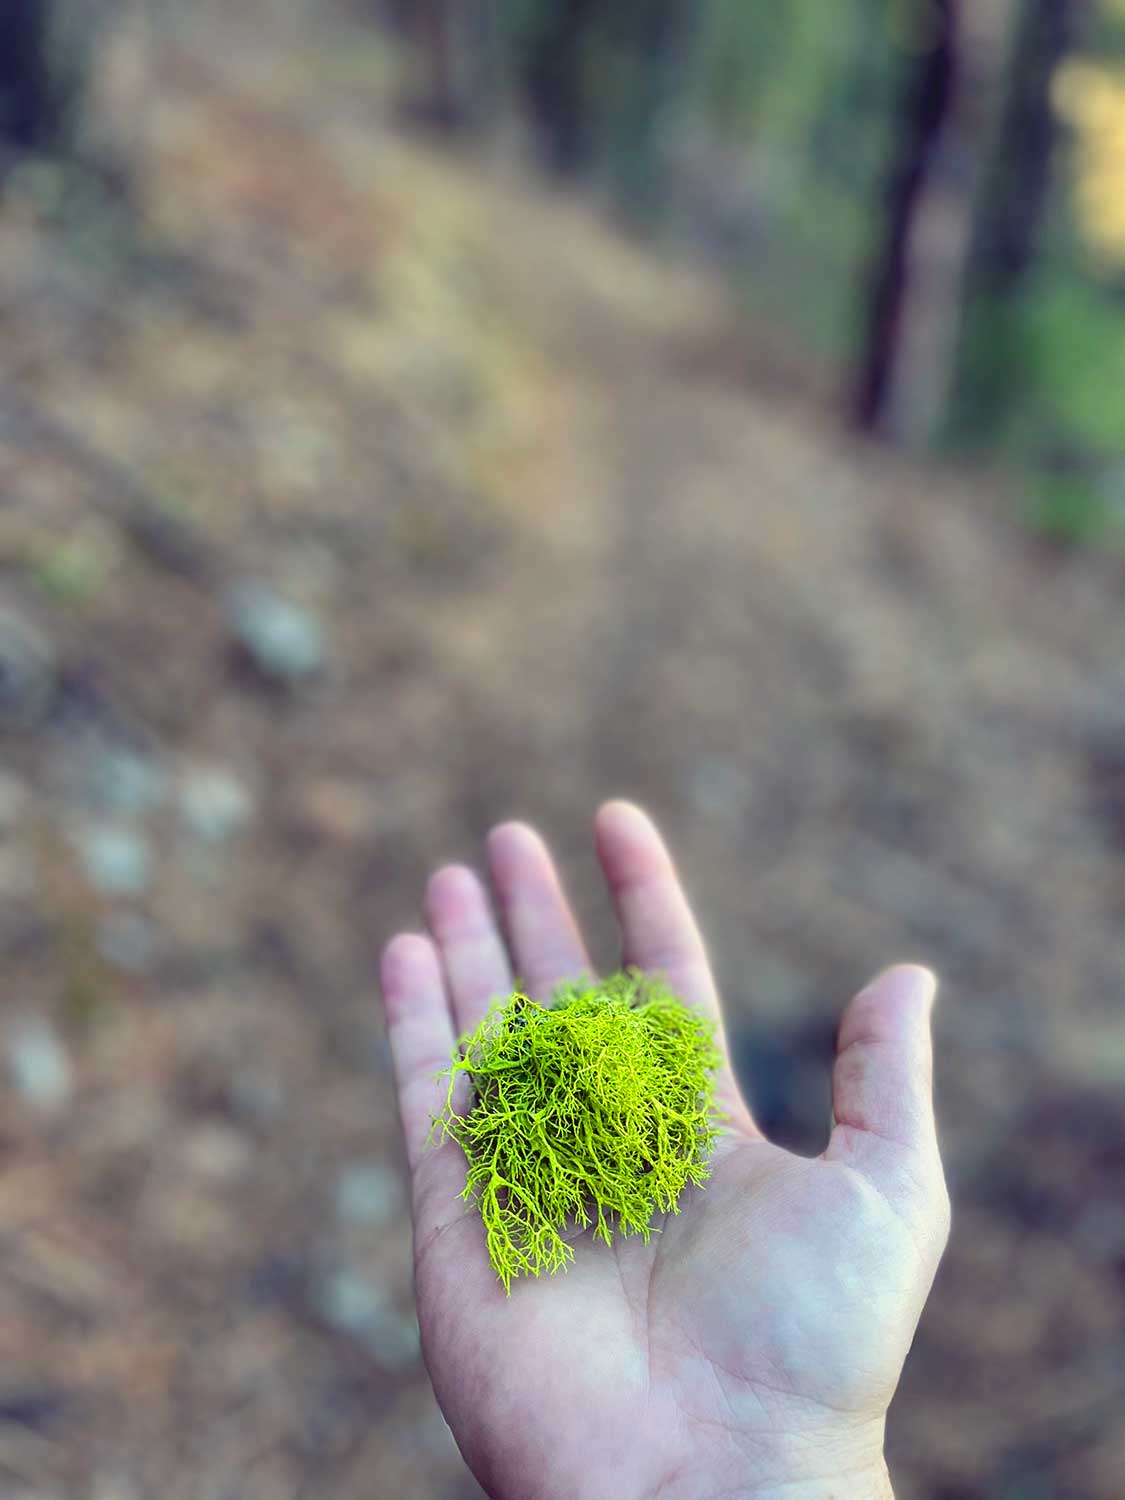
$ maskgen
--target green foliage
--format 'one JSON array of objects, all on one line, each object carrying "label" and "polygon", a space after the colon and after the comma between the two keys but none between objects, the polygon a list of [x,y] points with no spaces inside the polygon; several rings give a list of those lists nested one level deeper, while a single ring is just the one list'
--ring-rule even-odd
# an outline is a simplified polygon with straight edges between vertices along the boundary
[{"label": "green foliage", "polygon": [[[881,265],[890,228],[886,190],[901,142],[918,59],[932,47],[941,25],[936,0],[841,0],[827,25],[821,0],[792,0],[784,6],[752,6],[741,0],[635,0],[570,0],[561,8],[544,0],[514,0],[504,15],[516,77],[534,52],[553,81],[570,76],[585,165],[603,173],[620,203],[668,211],[698,244],[715,247],[730,269],[743,306],[761,321],[781,322],[809,352],[847,372],[862,360],[869,335],[869,268]],[[1020,470],[1072,474],[1071,459],[1090,459],[1084,493],[1101,494],[1100,469],[1123,453],[1119,392],[1125,388],[1125,313],[1114,282],[1097,286],[1076,231],[1070,187],[1082,174],[1048,108],[1050,80],[1067,47],[1107,59],[1125,45],[1125,2],[1101,0],[1079,28],[1048,25],[1057,10],[1023,1],[1013,9],[978,133],[968,146],[981,155],[972,264],[963,275],[956,361],[950,376],[944,435],[953,446],[1000,454]],[[1084,534],[1102,529],[1103,502],[1078,503],[1069,477],[1030,508]],[[929,295],[920,281],[907,287],[907,298]],[[560,15],[577,17],[569,32],[558,24]]]},{"label": "green foliage", "polygon": [[966,323],[959,385],[949,434],[952,443],[971,450],[989,442],[1023,477],[1018,517],[1030,530],[1059,543],[1119,548],[1124,534],[1120,490],[1122,431],[1119,392],[1125,388],[1125,321],[1114,293],[1078,272],[1069,256],[1044,261],[1026,281],[1018,298],[973,300]]},{"label": "green foliage", "polygon": [[1030,530],[1055,543],[1118,550],[1125,544],[1125,527],[1120,503],[1115,504],[1094,475],[1080,474],[1047,474],[1030,480],[1022,505],[1021,519]]},{"label": "green foliage", "polygon": [[861,287],[881,231],[877,199],[892,141],[901,63],[884,0],[843,0],[827,26],[820,0],[796,0],[783,7],[754,7],[737,0],[713,0],[701,9],[692,94],[683,109],[709,137],[740,144],[754,206],[753,223],[735,276],[745,305],[758,317],[785,324],[809,350],[849,367],[861,334]]},{"label": "green foliage", "polygon": [[[509,1293],[513,1277],[563,1269],[575,1254],[564,1235],[573,1226],[594,1227],[594,1236],[611,1245],[615,1230],[649,1239],[655,1214],[676,1211],[683,1188],[706,1181],[708,1150],[717,1133],[711,1073],[720,1064],[711,1022],[679,1001],[660,980],[631,969],[602,981],[561,985],[547,1007],[518,992],[493,1006],[477,1029],[462,1039],[451,1063],[446,1107],[435,1122],[435,1137],[457,1140],[469,1165],[463,1197],[480,1208],[492,1265]],[[466,1114],[456,1112],[453,1095],[461,1074],[471,1081],[475,1099]]]},{"label": "green foliage", "polygon": [[1120,0],[1097,0],[1088,9],[1083,21],[1086,32],[1084,39],[1086,51],[1105,59],[1125,59],[1125,7]]},{"label": "green foliage", "polygon": [[697,88],[702,103],[708,114],[721,128],[732,133],[747,134],[758,120],[769,117],[768,102],[771,81],[786,73],[783,65],[789,60],[799,6],[788,5],[759,9],[746,5],[744,0],[714,0],[704,10],[697,68]]},{"label": "green foliage", "polygon": [[[958,357],[952,385],[947,436],[952,445],[980,455],[991,450],[1022,479],[1018,518],[1034,532],[1061,543],[1120,548],[1122,536],[1121,464],[1125,449],[1119,392],[1125,388],[1125,298],[1120,269],[1104,251],[1115,231],[1112,165],[1117,149],[1113,90],[1106,81],[1108,11],[1102,28],[1083,26],[1081,49],[1053,62],[1051,145],[1041,211],[1028,230],[1027,189],[1018,158],[1029,131],[1019,116],[995,137],[977,208],[975,258],[965,282]],[[1029,5],[1023,9],[1026,36],[1040,19]]]},{"label": "green foliage", "polygon": [[1122,416],[1122,393],[1125,389],[1125,318],[1119,301],[1097,286],[1073,274],[1042,275],[1031,288],[1022,310],[1028,363],[1031,374],[1030,407],[1040,432],[1047,423],[1069,444],[1098,452],[1120,452],[1125,425]]}]

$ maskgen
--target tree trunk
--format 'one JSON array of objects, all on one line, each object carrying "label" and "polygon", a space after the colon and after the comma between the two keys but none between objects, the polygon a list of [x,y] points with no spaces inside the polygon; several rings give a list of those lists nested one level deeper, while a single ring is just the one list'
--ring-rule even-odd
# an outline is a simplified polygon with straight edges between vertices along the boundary
[{"label": "tree trunk", "polygon": [[956,63],[956,0],[934,0],[935,30],[925,50],[907,67],[899,113],[899,145],[884,188],[884,236],[871,278],[861,366],[854,397],[854,418],[861,429],[874,430],[882,425],[900,348],[903,310],[908,293],[911,237],[951,101]]},{"label": "tree trunk", "polygon": [[522,75],[529,108],[549,165],[561,173],[575,172],[588,163],[594,148],[585,78],[591,26],[601,8],[600,0],[549,0],[523,61]]},{"label": "tree trunk", "polygon": [[72,154],[79,143],[83,109],[95,46],[102,27],[113,11],[115,0],[0,0],[0,158],[9,160],[22,152]]},{"label": "tree trunk", "polygon": [[47,56],[47,14],[45,0],[4,0],[0,12],[0,147],[5,154],[46,148],[51,145],[59,123],[55,116]]}]

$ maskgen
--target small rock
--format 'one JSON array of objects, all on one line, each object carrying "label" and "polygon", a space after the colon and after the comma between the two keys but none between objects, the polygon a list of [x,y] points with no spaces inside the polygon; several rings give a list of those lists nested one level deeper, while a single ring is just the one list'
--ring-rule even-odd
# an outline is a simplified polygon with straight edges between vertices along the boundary
[{"label": "small rock", "polygon": [[386,1308],[386,1299],[382,1291],[366,1278],[349,1269],[333,1269],[319,1278],[314,1287],[314,1300],[318,1311],[328,1324],[342,1331],[360,1335],[371,1322],[383,1314]]},{"label": "small rock", "polygon": [[1,609],[0,614],[0,728],[28,728],[38,723],[45,717],[53,699],[56,685],[56,667],[53,649],[49,641],[23,617],[8,609]]},{"label": "small rock", "polygon": [[6,1043],[7,1061],[15,1088],[28,1102],[44,1112],[56,1111],[66,1104],[72,1092],[72,1071],[66,1054],[53,1029],[42,1019],[33,1019],[18,1024]]},{"label": "small rock", "polygon": [[407,1367],[418,1359],[419,1337],[416,1319],[401,1312],[394,1306],[383,1289],[354,1270],[345,1267],[329,1270],[317,1279],[312,1290],[313,1301],[318,1313],[329,1326],[357,1340],[384,1369],[397,1370]]},{"label": "small rock", "polygon": [[106,814],[127,819],[138,818],[160,807],[167,797],[169,778],[163,762],[157,755],[124,744],[98,729],[80,723],[67,728],[67,736],[53,756],[53,768],[59,791],[67,800],[96,814]]},{"label": "small rock", "polygon": [[310,613],[282,597],[269,584],[247,580],[235,586],[227,598],[227,619],[232,635],[259,671],[272,681],[291,686],[306,680],[320,669],[324,660],[324,643],[320,625]]},{"label": "small rock", "polygon": [[182,825],[192,836],[206,843],[221,843],[232,837],[244,828],[253,815],[254,803],[249,790],[236,776],[220,767],[196,768],[186,774],[179,791],[179,809]]},{"label": "small rock", "polygon": [[106,961],[129,973],[144,974],[151,971],[159,948],[159,931],[152,922],[138,913],[124,910],[106,912],[97,925],[95,939],[97,950]]},{"label": "small rock", "polygon": [[151,855],[145,839],[138,832],[116,825],[103,824],[85,829],[76,840],[90,884],[100,893],[109,896],[138,896],[145,892],[151,880]]},{"label": "small rock", "polygon": [[166,769],[152,756],[131,749],[102,745],[92,758],[89,774],[91,790],[97,801],[108,810],[127,816],[139,816],[162,805],[167,795],[169,778]]},{"label": "small rock", "polygon": [[403,1209],[403,1192],[398,1174],[383,1163],[356,1161],[342,1170],[337,1180],[335,1191],[335,1213],[341,1224],[362,1228],[381,1227],[393,1221]]}]

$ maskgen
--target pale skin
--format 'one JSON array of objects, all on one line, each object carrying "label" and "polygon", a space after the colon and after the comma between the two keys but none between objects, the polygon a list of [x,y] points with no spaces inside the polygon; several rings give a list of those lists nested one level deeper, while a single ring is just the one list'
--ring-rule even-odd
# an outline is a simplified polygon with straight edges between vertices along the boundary
[{"label": "pale skin", "polygon": [[[427,934],[399,933],[382,954],[382,990],[412,1182],[416,1291],[424,1357],[443,1413],[472,1472],[493,1500],[735,1500],[882,1500],[893,1493],[883,1457],[884,1419],[947,1238],[950,1213],[933,1118],[930,1019],[936,982],[928,970],[908,964],[886,969],[849,1004],[841,1022],[833,1081],[833,1127],[828,1148],[815,1160],[797,1156],[765,1141],[726,1061],[717,1082],[726,1118],[706,1188],[689,1190],[648,1243],[617,1237],[612,1248],[578,1237],[574,1262],[563,1275],[516,1281],[508,1298],[488,1262],[480,1218],[460,1200],[465,1160],[453,1141],[427,1147],[431,1121],[445,1097],[437,1078],[461,1035],[520,977],[536,999],[593,968],[546,845],[531,827],[511,822],[492,830],[486,852],[497,909],[472,869],[448,865],[431,877],[425,897]],[[633,803],[605,803],[595,818],[596,849],[622,934],[622,962],[661,972],[679,995],[722,1025],[718,994],[703,942],[661,835]]]}]

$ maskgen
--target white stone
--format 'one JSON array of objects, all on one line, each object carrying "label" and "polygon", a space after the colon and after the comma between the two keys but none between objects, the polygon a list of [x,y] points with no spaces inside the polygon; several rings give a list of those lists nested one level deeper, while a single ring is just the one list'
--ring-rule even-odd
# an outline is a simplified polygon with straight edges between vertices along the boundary
[{"label": "white stone", "polygon": [[90,825],[78,834],[76,841],[90,884],[101,894],[115,896],[137,896],[147,891],[151,877],[151,856],[147,842],[141,834],[129,828],[115,824]]},{"label": "white stone", "polygon": [[279,682],[293,685],[320,670],[325,656],[321,626],[310,613],[282,597],[269,584],[247,580],[235,586],[227,599],[227,614],[230,630],[262,674]]},{"label": "white stone", "polygon": [[206,843],[221,843],[239,833],[251,820],[254,810],[254,799],[245,784],[230,772],[220,767],[200,767],[187,772],[181,782],[178,799],[181,822],[191,835]]},{"label": "white stone", "polygon": [[15,1088],[29,1103],[46,1112],[56,1111],[66,1104],[72,1093],[72,1070],[64,1049],[52,1028],[43,1019],[31,1019],[17,1023],[6,1043],[7,1062]]}]

